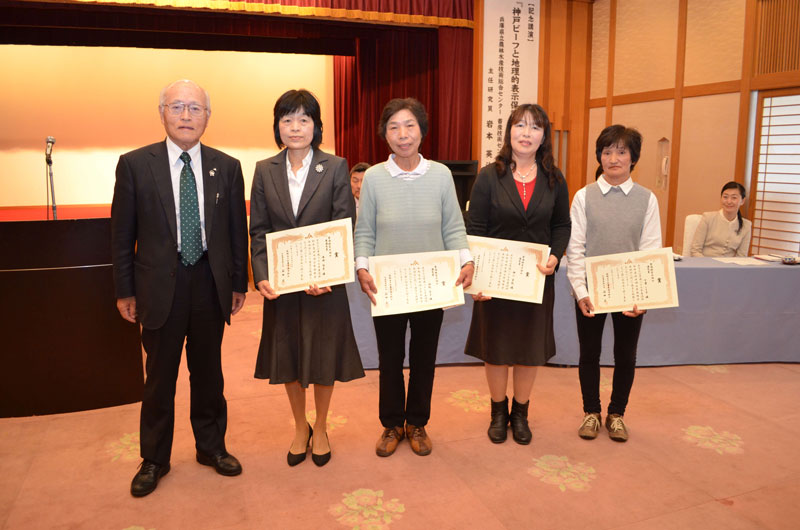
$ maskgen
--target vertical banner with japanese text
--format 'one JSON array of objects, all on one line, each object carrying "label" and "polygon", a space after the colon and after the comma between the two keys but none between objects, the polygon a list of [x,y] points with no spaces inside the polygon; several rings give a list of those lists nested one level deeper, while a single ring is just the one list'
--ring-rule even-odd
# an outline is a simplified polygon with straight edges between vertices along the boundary
[{"label": "vertical banner with japanese text", "polygon": [[480,166],[492,163],[502,146],[508,115],[521,103],[536,103],[538,95],[538,62],[540,35],[540,0],[495,0],[484,3],[483,35],[483,85]]}]

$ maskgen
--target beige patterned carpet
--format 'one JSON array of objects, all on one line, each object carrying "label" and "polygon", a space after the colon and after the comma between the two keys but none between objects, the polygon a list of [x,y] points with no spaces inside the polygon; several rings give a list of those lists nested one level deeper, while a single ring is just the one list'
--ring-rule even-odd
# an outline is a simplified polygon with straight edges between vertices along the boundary
[{"label": "beige patterned carpet", "polygon": [[[440,367],[437,372],[429,431],[435,446],[430,457],[416,456],[405,441],[391,458],[377,458],[373,446],[381,430],[377,417],[377,373],[371,370],[365,379],[337,386],[328,420],[333,459],[320,469],[309,460],[295,468],[287,467],[286,455],[292,436],[291,416],[283,388],[252,378],[260,325],[260,299],[251,292],[246,308],[226,331],[223,355],[229,411],[228,448],[244,465],[243,475],[228,479],[195,462],[188,412],[188,379],[184,363],[178,387],[176,427],[171,470],[151,496],[134,500],[128,490],[138,462],[138,405],[43,417],[0,419],[0,528],[9,529],[340,529],[585,529],[800,529],[800,366],[786,364],[693,366],[638,369],[626,420],[632,437],[626,445],[612,442],[604,432],[594,441],[581,440],[576,433],[582,416],[576,368],[540,368],[534,388],[530,417],[535,439],[530,446],[490,443],[485,433],[488,423],[488,392],[480,366]],[[606,404],[610,390],[611,369],[604,368],[600,394]],[[309,392],[309,418],[313,418],[313,392]]]}]

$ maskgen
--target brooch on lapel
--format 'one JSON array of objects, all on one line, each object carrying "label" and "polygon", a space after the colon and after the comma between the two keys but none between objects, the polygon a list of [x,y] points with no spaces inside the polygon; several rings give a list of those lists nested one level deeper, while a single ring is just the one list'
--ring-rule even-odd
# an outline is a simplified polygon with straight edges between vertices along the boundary
[{"label": "brooch on lapel", "polygon": [[318,163],[315,167],[315,171],[318,173],[322,173],[324,169],[323,165],[320,163]]},{"label": "brooch on lapel", "polygon": [[216,173],[217,169],[215,168],[214,168],[209,171],[209,175],[210,177],[214,177]]}]

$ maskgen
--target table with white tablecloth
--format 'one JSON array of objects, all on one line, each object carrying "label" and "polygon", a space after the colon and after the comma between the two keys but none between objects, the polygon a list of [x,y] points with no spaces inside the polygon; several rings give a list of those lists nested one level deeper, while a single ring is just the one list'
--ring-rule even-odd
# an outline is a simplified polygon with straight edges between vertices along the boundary
[{"label": "table with white tablecloth", "polygon": [[[800,362],[800,267],[773,263],[755,266],[746,266],[720,262],[711,258],[685,258],[675,264],[680,307],[651,310],[645,315],[639,342],[637,361],[638,366],[764,362]],[[577,365],[579,356],[574,303],[570,293],[564,260],[556,275],[554,322],[557,354],[550,360],[550,364]],[[437,364],[480,362],[463,353],[472,313],[472,299],[468,294],[464,305],[446,310],[440,336]],[[353,324],[364,368],[378,367],[378,355],[368,300],[356,282],[347,285]],[[613,334],[611,318],[607,318],[601,360],[604,365],[613,365]]]}]

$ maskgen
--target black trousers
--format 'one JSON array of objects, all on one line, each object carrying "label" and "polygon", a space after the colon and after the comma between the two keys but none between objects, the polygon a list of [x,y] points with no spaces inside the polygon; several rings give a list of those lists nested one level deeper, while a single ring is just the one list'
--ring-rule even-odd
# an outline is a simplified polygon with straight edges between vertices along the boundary
[{"label": "black trousers", "polygon": [[210,454],[225,450],[224,440],[227,424],[227,405],[223,393],[224,384],[221,363],[221,346],[224,328],[224,323],[210,266],[205,256],[193,266],[177,265],[175,294],[167,322],[159,329],[142,329],[142,341],[146,354],[146,378],[140,418],[140,445],[142,458],[164,465],[170,462],[175,417],[174,404],[176,384],[183,346],[185,339],[187,364],[189,369],[191,395],[190,416],[197,450]]},{"label": "black trousers", "polygon": [[[619,312],[611,313],[614,332],[614,368],[611,399],[607,413],[624,415],[634,378],[638,340],[643,319],[643,315],[634,318],[626,316]],[[599,395],[600,373],[600,360],[603,330],[607,314],[598,314],[591,318],[585,317],[576,303],[575,307],[580,348],[579,367],[579,376],[585,413],[600,413],[602,409]]]},{"label": "black trousers", "polygon": [[[426,311],[377,317],[373,317],[379,356],[379,417],[382,425],[387,428],[403,426],[405,422],[417,426],[426,426],[430,417],[431,403],[438,339],[444,312],[440,309]],[[408,395],[406,399],[403,365],[405,355],[405,345],[406,329],[410,325],[411,334],[409,348],[409,372]]]}]

